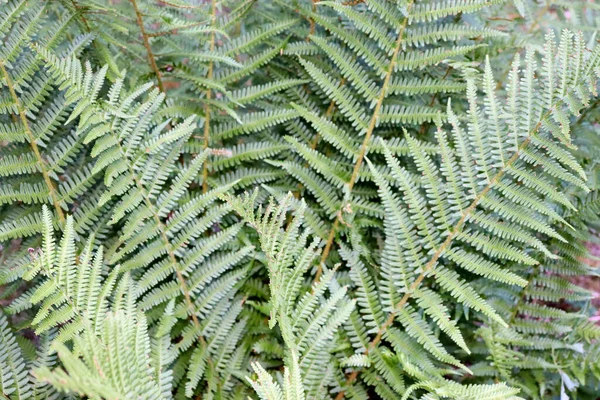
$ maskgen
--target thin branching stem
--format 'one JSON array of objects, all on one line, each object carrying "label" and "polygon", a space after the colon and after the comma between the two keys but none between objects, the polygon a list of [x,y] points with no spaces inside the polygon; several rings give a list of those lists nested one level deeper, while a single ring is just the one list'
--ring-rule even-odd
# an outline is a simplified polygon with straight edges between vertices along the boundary
[{"label": "thin branching stem", "polygon": [[[199,328],[199,322],[196,315],[193,302],[191,298],[190,292],[178,262],[176,258],[174,250],[166,234],[167,230],[160,218],[159,213],[153,201],[152,203],[150,196],[131,163],[128,162],[127,165],[129,172],[133,179],[138,189],[144,198],[144,202],[151,214],[157,226],[162,240],[167,252],[169,260],[175,272],[181,288],[187,306],[191,314],[191,317],[195,326]],[[120,142],[117,139],[117,144],[124,159],[128,159],[125,152],[122,147]]]},{"label": "thin branching stem", "polygon": [[[394,50],[374,109],[366,132],[365,137],[359,150],[358,156],[353,169],[353,172],[347,184],[349,193],[351,192],[357,180],[373,133],[380,115],[382,105],[386,97],[388,88],[395,68],[409,20],[408,15],[404,20],[402,26],[400,27]],[[328,257],[334,242],[336,231],[340,223],[342,211],[340,210],[332,226],[323,252],[321,257],[321,261],[315,277],[315,282],[320,279],[322,272],[322,266]],[[407,14],[414,4],[414,0],[410,0],[407,6]]]},{"label": "thin branching stem", "polygon": [[[519,146],[516,152],[488,182],[486,186],[475,198],[469,206],[464,212],[443,243],[435,252],[422,269],[420,273],[410,286],[407,291],[391,312],[386,320],[381,326],[373,340],[368,344],[365,354],[367,354],[375,348],[382,340],[384,335],[393,323],[397,315],[420,286],[428,274],[432,273],[439,259],[445,251],[450,248],[454,240],[461,232],[470,215],[474,212],[481,201],[495,186],[504,176],[509,169],[519,160],[522,153],[529,145],[532,137],[541,127],[544,120],[550,115],[551,111],[547,111],[538,122]],[[345,386],[347,387],[355,381],[360,371],[355,369],[347,380]],[[346,392],[342,391],[338,393],[335,399],[340,400],[344,398]]]},{"label": "thin branching stem", "polygon": [[61,224],[65,222],[65,214],[61,206],[59,196],[52,180],[50,177],[48,165],[41,154],[37,143],[37,139],[33,133],[27,119],[26,112],[15,90],[14,83],[5,67],[4,62],[0,60],[0,70],[5,78],[12,99],[17,107],[20,119],[28,138],[29,142],[41,171],[51,199]]},{"label": "thin branching stem", "polygon": [[[443,253],[451,247],[454,239],[461,231],[468,218],[477,207],[481,201],[489,192],[502,178],[510,167],[518,160],[521,153],[528,145],[531,139],[527,137],[520,146],[518,151],[514,154],[497,174],[490,180],[486,186],[476,197],[464,212],[461,217],[443,243],[435,252],[427,264],[423,267],[422,271],[413,282],[410,286],[408,290],[394,308],[386,320],[379,329],[375,337],[369,344],[365,352],[366,355],[375,348],[381,341],[388,328],[392,325],[398,312],[401,311],[413,294],[420,286],[428,274],[432,272]],[[346,382],[346,387],[355,381],[360,371],[356,369],[349,377]],[[340,400],[344,398],[344,390],[336,396],[336,400]],[[541,126],[541,122],[536,126],[535,131]]]},{"label": "thin branching stem", "polygon": [[146,48],[147,56],[150,66],[156,77],[157,81],[157,86],[161,92],[165,92],[165,90],[162,82],[161,73],[157,65],[156,60],[149,41],[149,36],[145,29],[142,15],[138,7],[136,0],[130,0],[135,12],[136,16],[137,24],[140,29],[144,46]]}]

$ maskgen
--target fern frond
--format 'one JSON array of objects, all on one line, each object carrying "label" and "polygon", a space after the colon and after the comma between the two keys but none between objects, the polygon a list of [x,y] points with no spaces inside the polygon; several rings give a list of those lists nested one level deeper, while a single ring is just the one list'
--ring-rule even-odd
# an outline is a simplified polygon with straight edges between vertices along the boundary
[{"label": "fern frond", "polygon": [[1,352],[0,361],[0,388],[3,394],[12,398],[19,399],[24,399],[29,398],[32,394],[32,385],[27,365],[20,348],[4,314],[0,312],[0,348]]}]

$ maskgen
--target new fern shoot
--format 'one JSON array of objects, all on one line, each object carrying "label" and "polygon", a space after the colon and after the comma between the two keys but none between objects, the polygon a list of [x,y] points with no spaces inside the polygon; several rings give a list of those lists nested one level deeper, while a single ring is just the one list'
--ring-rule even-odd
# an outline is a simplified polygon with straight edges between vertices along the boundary
[{"label": "new fern shoot", "polygon": [[588,0],[108,0],[0,0],[0,391],[6,399],[157,399],[368,400],[596,399],[600,394],[600,342],[598,274],[591,251],[600,227],[600,95],[600,5]]}]

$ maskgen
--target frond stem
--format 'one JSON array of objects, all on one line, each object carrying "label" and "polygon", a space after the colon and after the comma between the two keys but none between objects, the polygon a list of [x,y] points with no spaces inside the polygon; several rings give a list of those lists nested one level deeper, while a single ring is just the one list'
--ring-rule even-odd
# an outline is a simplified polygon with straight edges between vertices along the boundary
[{"label": "frond stem", "polygon": [[[418,289],[428,273],[432,271],[441,255],[450,247],[456,235],[460,233],[467,219],[476,208],[481,200],[483,199],[496,183],[500,181],[510,167],[518,160],[521,153],[529,144],[531,140],[531,134],[535,133],[541,126],[545,116],[536,126],[527,138],[522,142],[517,151],[488,183],[484,189],[479,193],[462,215],[458,222],[455,224],[453,229],[441,246],[435,252],[432,257],[415,280],[410,286],[408,290],[397,304],[377,333],[375,337],[370,343],[365,353],[366,355],[377,346],[381,341],[384,334],[394,321],[397,314],[405,305],[411,297],[417,288]],[[359,371],[355,370],[350,376],[346,382],[346,386],[352,383],[357,378]],[[336,400],[340,400],[344,398],[344,392],[342,391],[336,396]]]},{"label": "frond stem", "polygon": [[149,36],[145,29],[143,20],[142,15],[138,7],[136,0],[130,0],[136,14],[137,24],[140,29],[144,46],[146,48],[148,60],[157,80],[157,85],[160,91],[164,93],[165,91],[162,81],[160,70],[158,68],[155,57],[150,45],[149,40]]},{"label": "frond stem", "polygon": [[[512,165],[516,162],[523,151],[527,148],[531,141],[532,137],[541,127],[544,121],[550,116],[554,109],[558,106],[562,99],[559,99],[557,103],[551,106],[541,117],[533,129],[529,131],[527,136],[519,146],[517,150],[488,183],[484,189],[478,194],[469,206],[463,213],[444,242],[435,252],[430,260],[424,267],[419,275],[411,285],[408,290],[394,308],[384,323],[380,328],[374,339],[370,342],[365,352],[366,355],[379,344],[388,328],[392,325],[398,312],[402,309],[411,297],[415,290],[418,289],[428,273],[432,271],[441,255],[450,247],[454,239],[461,231],[467,219],[476,208],[480,202],[494,186],[494,185],[500,181]],[[359,374],[359,370],[355,370],[348,378],[345,385],[347,386],[354,382]],[[340,400],[344,398],[345,392],[341,391],[334,400]],[[514,318],[516,314],[511,315],[510,322],[514,322]]]},{"label": "frond stem", "polygon": [[[308,41],[310,35],[314,34],[316,26],[316,24],[314,18],[311,16],[309,19],[310,26],[309,31],[309,36],[307,36],[306,41]],[[315,13],[317,9],[317,4],[318,0],[312,0],[312,12]]]},{"label": "frond stem", "polygon": [[5,78],[11,96],[17,107],[19,116],[29,140],[30,145],[33,151],[40,168],[54,206],[61,224],[65,222],[65,214],[61,206],[59,197],[53,182],[50,177],[46,163],[41,154],[37,144],[37,140],[30,127],[24,110],[15,90],[13,82],[5,67],[4,62],[0,60],[0,69]]},{"label": "frond stem", "polygon": [[[428,273],[432,271],[441,255],[450,247],[454,239],[461,231],[467,219],[476,208],[480,202],[494,186],[497,183],[501,180],[508,170],[519,158],[523,150],[527,148],[531,141],[532,136],[540,129],[544,120],[549,116],[555,107],[553,106],[543,115],[533,129],[529,132],[527,137],[519,146],[515,153],[488,183],[484,189],[478,194],[469,206],[464,212],[442,245],[436,251],[430,260],[424,267],[422,271],[411,285],[408,290],[394,308],[384,323],[380,328],[374,339],[370,343],[365,352],[366,355],[379,344],[388,328],[392,325],[398,312],[402,309],[411,297],[415,290],[418,289]],[[356,369],[349,377],[346,382],[346,387],[355,381],[360,371]],[[340,400],[344,398],[344,391],[342,391],[336,396],[335,400]]]},{"label": "frond stem", "polygon": [[[127,167],[138,189],[142,194],[146,206],[151,213],[154,220],[159,230],[160,236],[167,251],[169,259],[174,269],[182,291],[187,306],[191,312],[191,317],[195,327],[198,328],[200,324],[194,311],[194,305],[191,299],[191,296],[184,277],[179,268],[179,264],[176,257],[170,242],[166,234],[166,228],[160,219],[155,204],[151,201],[146,189],[137,175],[132,165],[128,161]],[[116,142],[123,157],[123,158],[128,160],[119,140],[117,138]],[[205,341],[201,335],[200,337],[201,342]]]},{"label": "frond stem", "polygon": [[[353,172],[349,181],[347,184],[349,192],[351,192],[358,178],[359,172],[365,157],[370,140],[380,115],[381,108],[386,96],[388,87],[395,67],[409,19],[408,15],[404,20],[398,34],[394,51],[392,55],[388,69],[385,77],[372,115],[362,144],[360,148],[357,160],[354,166]],[[324,250],[322,254],[321,261],[318,267],[314,282],[320,279],[322,272],[322,266],[329,254],[335,238],[335,234],[340,222],[341,212],[339,212],[333,224]],[[409,13],[413,5],[415,0],[410,0],[407,6],[407,13]]]}]

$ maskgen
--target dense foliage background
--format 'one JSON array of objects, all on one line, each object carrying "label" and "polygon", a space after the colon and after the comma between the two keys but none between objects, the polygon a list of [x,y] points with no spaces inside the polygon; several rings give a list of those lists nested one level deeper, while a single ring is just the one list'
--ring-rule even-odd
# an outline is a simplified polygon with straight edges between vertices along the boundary
[{"label": "dense foliage background", "polygon": [[600,393],[600,337],[594,287],[597,274],[587,250],[599,226],[599,151],[600,4],[593,0],[0,0],[0,388],[4,398],[209,399],[596,399]]}]

